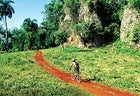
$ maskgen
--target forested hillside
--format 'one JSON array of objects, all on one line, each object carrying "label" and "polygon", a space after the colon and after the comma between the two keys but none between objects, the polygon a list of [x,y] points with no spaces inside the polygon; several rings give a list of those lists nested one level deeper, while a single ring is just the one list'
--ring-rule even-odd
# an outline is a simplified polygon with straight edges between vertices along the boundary
[{"label": "forested hillside", "polygon": [[[139,12],[139,5],[140,1],[138,0],[133,1],[133,0],[85,0],[65,0],[65,2],[63,6],[64,11],[63,20],[61,16],[61,23],[60,30],[63,31],[67,32],[68,34],[69,39],[68,39],[71,44],[74,44],[79,47],[91,47],[98,46],[112,42],[120,38],[120,35],[122,41],[130,43],[131,42],[139,44],[139,31],[140,33],[139,24],[140,19]],[[121,31],[120,29],[121,27]]]},{"label": "forested hillside", "polygon": [[[74,45],[78,47],[90,47],[88,48],[106,45],[118,39],[119,39],[123,42],[125,42],[128,44],[135,45],[139,46],[140,42],[140,7],[140,0],[50,0],[52,1],[48,4],[44,4],[44,10],[42,13],[44,16],[43,21],[40,26],[35,18],[33,20],[29,17],[25,18],[25,19],[21,27],[22,28],[16,28],[7,30],[8,28],[5,30],[1,24],[0,29],[0,49],[4,51],[4,50],[9,51],[20,51],[37,49],[41,49],[58,46],[58,45],[62,45],[62,47],[64,47],[64,43],[68,43]],[[0,10],[1,16],[2,19],[3,17],[2,10],[1,12]],[[14,13],[14,9],[10,11]]]},{"label": "forested hillside", "polygon": [[[43,14],[43,21],[39,25],[36,18],[29,17],[25,18],[20,28],[16,28],[10,29],[8,26],[8,21],[16,11],[12,5],[15,2],[11,0],[0,0],[0,77],[0,96],[60,96],[92,96],[97,95],[102,96],[106,95],[107,96],[125,96],[119,93],[130,94],[129,96],[135,96],[140,95],[140,25],[140,0],[50,0],[51,3],[45,4],[40,15]],[[72,80],[71,76],[72,70],[70,66],[74,59],[79,63],[74,65],[79,65],[77,70],[78,74],[77,76],[81,78],[79,84],[76,80]],[[33,6],[31,3],[31,7]]]}]

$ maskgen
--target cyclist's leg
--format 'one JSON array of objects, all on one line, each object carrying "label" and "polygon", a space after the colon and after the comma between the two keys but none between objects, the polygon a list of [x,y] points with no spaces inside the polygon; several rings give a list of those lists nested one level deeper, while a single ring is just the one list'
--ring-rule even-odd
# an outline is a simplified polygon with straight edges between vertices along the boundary
[{"label": "cyclist's leg", "polygon": [[71,79],[74,80],[76,79],[75,72],[75,70],[73,68],[71,75]]},{"label": "cyclist's leg", "polygon": [[76,78],[78,83],[82,82],[81,81],[80,72],[79,71],[79,67],[77,70],[77,74]]},{"label": "cyclist's leg", "polygon": [[74,75],[78,74],[77,73],[77,69],[75,67],[74,69]]}]

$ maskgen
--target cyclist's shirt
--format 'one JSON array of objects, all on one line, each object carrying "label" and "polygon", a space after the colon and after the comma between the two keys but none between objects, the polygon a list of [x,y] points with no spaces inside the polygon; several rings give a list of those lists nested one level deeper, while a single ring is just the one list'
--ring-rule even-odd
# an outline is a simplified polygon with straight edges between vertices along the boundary
[{"label": "cyclist's shirt", "polygon": [[75,71],[76,70],[79,70],[79,63],[75,62],[72,62],[74,66]]}]

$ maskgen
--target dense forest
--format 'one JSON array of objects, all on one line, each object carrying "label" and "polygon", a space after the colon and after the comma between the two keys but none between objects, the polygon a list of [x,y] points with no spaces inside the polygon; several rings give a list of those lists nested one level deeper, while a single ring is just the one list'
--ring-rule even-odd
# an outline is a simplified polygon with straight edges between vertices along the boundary
[{"label": "dense forest", "polygon": [[[30,17],[25,18],[24,22],[20,28],[9,29],[0,25],[0,50],[12,52],[17,51],[33,50],[46,48],[53,47],[60,45],[65,46],[63,45],[65,42],[79,46],[82,42],[82,46],[87,47],[93,47],[105,45],[115,41],[116,40],[120,39],[121,29],[123,19],[124,15],[124,11],[128,8],[129,9],[135,9],[138,14],[135,19],[136,19],[137,23],[133,27],[131,30],[131,35],[127,34],[128,35],[124,38],[129,38],[130,39],[126,40],[127,43],[132,42],[138,45],[140,44],[140,27],[139,29],[140,24],[139,20],[140,6],[140,0],[50,0],[52,1],[48,4],[44,4],[44,9],[42,13],[44,15],[43,22],[39,26],[36,19],[31,20]],[[16,11],[10,4],[14,3],[14,1],[8,0],[6,0],[10,2],[8,2],[1,0],[0,3],[0,17],[1,21],[0,22],[5,21],[3,25],[7,26],[7,18],[5,17],[11,18],[15,11]],[[72,43],[72,42],[76,42],[77,43]],[[125,40],[121,40],[124,41],[125,43]]]}]

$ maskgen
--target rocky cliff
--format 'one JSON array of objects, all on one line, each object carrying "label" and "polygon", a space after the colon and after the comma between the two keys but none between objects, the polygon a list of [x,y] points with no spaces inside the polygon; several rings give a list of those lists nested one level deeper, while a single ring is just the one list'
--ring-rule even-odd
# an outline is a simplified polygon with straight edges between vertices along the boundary
[{"label": "rocky cliff", "polygon": [[73,2],[77,0],[73,0],[74,1],[69,1],[68,3],[63,6],[64,11],[63,18],[61,18],[60,25],[60,29],[68,32],[68,43],[74,45],[75,45],[78,47],[91,47],[98,46],[105,43],[111,42],[114,40],[118,39],[119,35],[117,34],[120,34],[120,38],[122,42],[126,42],[130,44],[137,43],[135,44],[140,44],[140,15],[137,9],[130,7],[126,6],[128,5],[122,5],[127,7],[123,10],[122,19],[117,19],[119,18],[120,10],[124,9],[123,8],[122,6],[119,10],[119,7],[118,9],[114,7],[112,9],[112,5],[109,5],[112,3],[106,2],[101,2],[98,0],[88,0],[91,1],[87,3],[87,0],[78,0],[78,7],[74,8],[70,8],[69,5],[70,2],[72,4],[70,5],[74,7]]},{"label": "rocky cliff", "polygon": [[121,23],[120,34],[120,38],[122,42],[126,42],[130,44],[137,43],[135,44],[140,44],[140,15],[136,9],[134,8],[125,8],[123,15],[123,17]]},{"label": "rocky cliff", "polygon": [[[66,30],[67,31],[69,35],[68,42],[69,44],[76,45],[78,47],[88,47],[95,46],[100,44],[99,40],[95,39],[93,40],[95,41],[89,41],[91,40],[87,41],[82,39],[84,34],[83,33],[83,32],[81,31],[85,30],[85,32],[86,32],[90,26],[94,23],[96,24],[96,27],[97,25],[99,29],[102,29],[102,25],[100,20],[97,15],[95,11],[91,12],[90,11],[89,7],[88,6],[85,2],[84,0],[80,0],[79,3],[80,1],[80,8],[79,6],[77,17],[73,18],[72,13],[71,15],[70,9],[66,4],[64,7],[64,19],[61,20],[60,25],[60,29]],[[79,31],[78,28],[75,26],[78,26],[79,23],[79,25],[82,24],[80,25],[84,24],[85,22],[87,25],[88,26],[82,29],[84,30],[81,29],[83,28],[79,28]],[[98,35],[97,38],[99,37],[100,38]],[[87,27],[87,30],[86,29]]]}]

